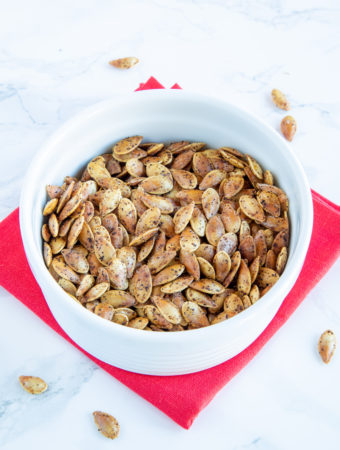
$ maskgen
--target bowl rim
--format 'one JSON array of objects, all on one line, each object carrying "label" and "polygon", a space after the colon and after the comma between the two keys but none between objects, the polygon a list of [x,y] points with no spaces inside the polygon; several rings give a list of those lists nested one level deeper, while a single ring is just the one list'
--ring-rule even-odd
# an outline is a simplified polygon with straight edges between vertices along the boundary
[{"label": "bowl rim", "polygon": [[[253,315],[258,314],[279,294],[283,297],[277,309],[280,307],[285,297],[292,288],[300,273],[309,246],[313,224],[313,206],[311,192],[307,178],[300,162],[291,148],[279,133],[254,114],[232,103],[207,95],[181,90],[154,89],[115,95],[112,99],[98,102],[82,110],[59,127],[44,141],[32,160],[27,170],[22,187],[20,199],[19,217],[21,234],[27,259],[38,283],[42,280],[45,286],[57,295],[61,302],[65,303],[62,307],[74,309],[74,313],[82,315],[82,320],[87,321],[91,327],[99,327],[115,334],[119,332],[122,336],[133,339],[134,337],[147,342],[170,342],[174,344],[195,341],[214,335],[219,335],[224,328],[239,327],[250,319]],[[34,185],[31,181],[34,173],[44,160],[48,162],[49,146],[54,144],[71,130],[98,113],[103,113],[111,108],[116,108],[120,101],[125,103],[138,98],[152,100],[177,97],[190,101],[207,102],[246,119],[261,128],[261,132],[264,132],[285,147],[286,154],[294,163],[300,175],[298,182],[304,194],[304,201],[302,205],[301,224],[295,251],[294,263],[289,264],[278,281],[261,300],[232,318],[212,326],[180,332],[161,333],[141,332],[141,330],[129,327],[125,327],[97,316],[75,301],[71,302],[68,294],[61,288],[50,274],[44,263],[41,250],[35,244],[32,220],[28,220],[33,209],[33,199]]]}]

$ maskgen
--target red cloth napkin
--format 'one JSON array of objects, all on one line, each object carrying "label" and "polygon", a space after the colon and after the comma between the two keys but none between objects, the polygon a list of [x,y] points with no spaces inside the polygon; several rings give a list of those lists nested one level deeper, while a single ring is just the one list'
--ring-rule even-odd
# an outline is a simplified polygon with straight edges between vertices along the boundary
[{"label": "red cloth napkin", "polygon": [[[0,223],[0,236],[12,236],[10,240],[5,238],[0,243],[0,284],[29,308],[58,333],[82,351],[92,360],[117,379],[154,405],[183,427],[188,429],[199,412],[210,402],[217,392],[237,374],[261,349],[272,336],[287,320],[310,291],[326,273],[339,256],[340,252],[340,207],[334,204],[317,193],[312,191],[314,210],[314,226],[310,246],[300,276],[274,318],[257,340],[241,353],[228,361],[213,368],[192,374],[186,375],[165,377],[136,374],[119,369],[102,362],[85,352],[67,336],[54,319],[28,265],[21,239],[17,209]],[[140,85],[138,90],[164,88],[152,77],[147,83]],[[20,268],[21,282],[17,282],[18,267]],[[180,88],[177,84],[172,88]]]}]

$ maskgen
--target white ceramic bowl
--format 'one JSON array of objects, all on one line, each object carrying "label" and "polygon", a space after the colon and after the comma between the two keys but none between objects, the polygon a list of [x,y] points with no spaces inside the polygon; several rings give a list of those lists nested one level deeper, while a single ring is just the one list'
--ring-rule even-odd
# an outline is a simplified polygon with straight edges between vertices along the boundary
[{"label": "white ceramic bowl", "polygon": [[[233,105],[211,98],[178,90],[154,90],[128,94],[93,106],[66,123],[44,144],[32,163],[23,185],[20,207],[20,225],[25,249],[30,266],[42,290],[54,317],[67,334],[86,351],[105,362],[129,371],[155,375],[167,375],[182,374],[203,370],[228,360],[242,351],[256,339],[270,322],[299,275],[309,244],[312,227],[312,203],[310,189],[301,165],[288,145],[278,134],[259,119]],[[126,327],[101,319],[72,300],[57,284],[46,269],[42,256],[41,246],[42,208],[46,201],[45,185],[50,184],[61,184],[65,175],[73,175],[83,168],[91,158],[110,149],[114,142],[124,137],[137,134],[143,135],[146,141],[172,141],[176,140],[205,141],[210,147],[232,146],[255,157],[264,168],[271,170],[279,184],[287,192],[290,203],[290,215],[291,233],[288,262],[284,273],[272,289],[257,303],[240,314],[222,323],[202,329],[169,333],[147,332]]]}]

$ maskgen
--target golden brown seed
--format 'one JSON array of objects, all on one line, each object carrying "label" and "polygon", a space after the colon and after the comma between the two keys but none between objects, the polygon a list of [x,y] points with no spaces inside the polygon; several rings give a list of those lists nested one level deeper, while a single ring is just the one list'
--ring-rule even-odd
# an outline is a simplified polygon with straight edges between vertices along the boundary
[{"label": "golden brown seed", "polygon": [[246,155],[247,161],[252,172],[257,179],[262,180],[263,178],[263,171],[261,167],[257,161],[249,155]]},{"label": "golden brown seed", "polygon": [[85,256],[76,250],[64,249],[63,251],[62,249],[62,254],[66,263],[74,270],[78,273],[85,274],[89,271],[89,264]]},{"label": "golden brown seed", "polygon": [[47,224],[44,224],[42,227],[42,235],[43,239],[45,242],[49,242],[49,241],[51,237],[51,232],[50,234],[49,228]]},{"label": "golden brown seed", "polygon": [[106,303],[100,303],[94,307],[94,314],[98,315],[98,316],[103,318],[107,320],[112,320],[114,313],[114,308],[110,305]]},{"label": "golden brown seed", "polygon": [[238,241],[237,236],[235,233],[229,233],[225,234],[221,236],[217,244],[217,251],[223,251],[227,253],[231,256],[233,255],[237,248]]},{"label": "golden brown seed", "polygon": [[150,229],[154,229],[158,226],[161,219],[161,213],[159,208],[157,207],[153,207],[148,209],[140,216],[140,218],[137,223],[136,228],[136,235],[138,235]]},{"label": "golden brown seed", "polygon": [[216,307],[216,303],[213,299],[213,298],[206,294],[202,292],[195,290],[190,287],[186,289],[185,293],[187,300],[195,302],[199,305],[205,307],[210,308],[212,308]]},{"label": "golden brown seed", "polygon": [[223,223],[219,215],[216,215],[211,218],[208,221],[206,228],[206,235],[207,241],[212,245],[216,247],[221,237],[225,234],[225,230],[223,224]]},{"label": "golden brown seed", "polygon": [[280,217],[276,218],[268,215],[262,223],[262,225],[271,229],[272,231],[277,232],[284,231],[288,232],[289,226],[288,219],[285,217]]},{"label": "golden brown seed", "polygon": [[254,238],[250,235],[248,235],[240,242],[239,249],[240,252],[242,257],[243,258],[248,260],[248,262],[252,262],[254,259],[256,255],[256,251]]},{"label": "golden brown seed", "polygon": [[111,240],[104,236],[98,228],[94,233],[94,248],[95,254],[100,263],[104,265],[108,265],[112,259],[116,256],[116,251],[112,244],[111,245]]},{"label": "golden brown seed", "polygon": [[222,208],[221,219],[225,228],[226,232],[228,232],[237,233],[240,229],[241,223],[241,219],[239,215],[235,210],[232,204],[230,203],[224,203]]},{"label": "golden brown seed", "polygon": [[252,304],[252,303],[248,295],[243,295],[242,297],[242,301],[244,308],[245,309],[251,306]]},{"label": "golden brown seed", "polygon": [[148,230],[133,238],[129,244],[129,246],[138,246],[144,243],[154,236],[158,231],[160,229],[157,227],[158,228],[153,228]]},{"label": "golden brown seed", "polygon": [[287,247],[289,242],[288,233],[287,231],[283,230],[276,235],[272,243],[272,249],[276,255],[278,255],[283,247]]},{"label": "golden brown seed", "polygon": [[84,222],[83,226],[78,237],[79,241],[90,253],[95,251],[94,250],[94,238],[92,230],[90,227],[88,223]]},{"label": "golden brown seed", "polygon": [[290,108],[289,102],[283,92],[278,89],[273,89],[271,93],[271,96],[274,103],[278,108],[288,111]]},{"label": "golden brown seed", "polygon": [[47,267],[49,267],[52,261],[52,251],[50,246],[48,243],[44,242],[43,247],[43,254],[45,263]]},{"label": "golden brown seed", "polygon": [[170,301],[158,296],[153,296],[151,299],[154,304],[158,309],[158,310],[163,317],[169,322],[173,324],[178,324],[182,321],[182,317],[180,309],[174,304]]},{"label": "golden brown seed", "polygon": [[191,203],[193,200],[197,206],[198,205],[202,203],[202,191],[198,190],[181,190],[183,191],[179,191],[176,195],[176,197],[181,203],[182,204],[186,204]]},{"label": "golden brown seed", "polygon": [[329,330],[328,330],[321,334],[318,345],[318,350],[321,357],[324,363],[328,364],[332,358],[336,349],[336,337],[333,331]]},{"label": "golden brown seed", "polygon": [[48,386],[46,382],[42,379],[40,377],[30,376],[19,376],[19,381],[21,385],[25,391],[31,394],[40,394],[46,391],[46,390]]},{"label": "golden brown seed", "polygon": [[211,263],[205,259],[201,257],[197,257],[197,260],[199,264],[200,272],[207,278],[211,279],[215,279],[216,277],[215,269]]},{"label": "golden brown seed", "polygon": [[140,160],[136,158],[130,158],[126,163],[126,169],[129,174],[134,177],[140,177],[144,176],[145,172],[145,167],[143,163]]},{"label": "golden brown seed", "polygon": [[246,220],[242,220],[240,226],[239,234],[239,238],[240,242],[247,236],[250,235],[250,227],[247,221]]},{"label": "golden brown seed", "polygon": [[141,265],[135,272],[131,280],[130,285],[130,292],[135,298],[138,303],[144,303],[150,298],[152,290],[152,279],[149,267],[146,265]]},{"label": "golden brown seed", "polygon": [[264,232],[263,230],[259,230],[256,234],[254,238],[255,245],[256,249],[256,254],[260,259],[260,264],[261,266],[265,264],[266,260],[267,250],[267,243]]},{"label": "golden brown seed", "polygon": [[117,258],[121,260],[125,265],[127,270],[127,279],[131,278],[134,272],[134,270],[136,266],[136,254],[135,250],[131,247],[123,247],[119,249],[118,249],[116,253],[117,254]]},{"label": "golden brown seed", "polygon": [[195,280],[199,280],[200,276],[200,267],[197,256],[195,254],[185,250],[181,249],[180,252],[180,262],[184,265],[187,272],[194,277]]},{"label": "golden brown seed", "polygon": [[162,315],[157,307],[153,305],[148,305],[145,307],[145,311],[146,315],[150,322],[161,329],[165,328],[163,329],[171,330],[173,326],[174,325],[170,322]]},{"label": "golden brown seed", "polygon": [[274,181],[272,173],[269,170],[265,170],[264,175],[264,183],[269,185],[273,185]]},{"label": "golden brown seed", "polygon": [[266,267],[275,270],[276,268],[276,256],[272,249],[268,250],[266,257],[265,266]]},{"label": "golden brown seed", "polygon": [[251,289],[250,294],[249,292],[249,297],[250,299],[252,304],[259,300],[260,296],[260,292],[258,286],[254,284]]},{"label": "golden brown seed", "polygon": [[72,225],[68,234],[67,243],[67,248],[72,249],[75,244],[76,243],[83,228],[85,221],[85,220],[84,216],[81,216],[76,219]]},{"label": "golden brown seed", "polygon": [[75,295],[77,296],[75,297],[81,297],[95,284],[95,280],[93,276],[89,274],[86,274],[81,280],[78,288]]},{"label": "golden brown seed", "polygon": [[195,204],[196,203],[192,202],[191,203],[182,207],[178,209],[174,216],[173,223],[174,221],[174,229],[176,234],[180,234],[185,228],[188,224],[192,216]]},{"label": "golden brown seed", "polygon": [[109,288],[109,283],[101,283],[94,286],[84,294],[84,301],[87,302],[91,302],[101,297]]},{"label": "golden brown seed", "polygon": [[201,237],[205,237],[206,223],[207,223],[206,219],[204,215],[200,209],[196,207],[195,206],[191,217],[190,222],[191,227],[196,234]]},{"label": "golden brown seed", "polygon": [[244,178],[240,176],[231,176],[226,179],[226,180],[223,185],[223,194],[225,198],[230,199],[233,197],[243,189],[244,183]]},{"label": "golden brown seed", "polygon": [[162,214],[161,217],[159,224],[160,230],[164,232],[166,236],[171,238],[172,237],[175,235],[175,229],[173,219],[170,215],[166,215]]},{"label": "golden brown seed", "polygon": [[263,222],[265,219],[265,215],[263,210],[261,206],[257,201],[257,200],[252,197],[248,195],[242,195],[239,200],[239,204],[242,212],[248,217],[259,222]]},{"label": "golden brown seed", "polygon": [[184,318],[192,327],[197,328],[204,327],[209,325],[209,322],[205,312],[196,302],[188,301],[183,304],[182,309],[182,313]]},{"label": "golden brown seed", "polygon": [[254,283],[257,277],[260,267],[260,258],[258,255],[252,262],[249,266],[249,269],[251,277],[251,283]]},{"label": "golden brown seed", "polygon": [[233,293],[231,294],[225,298],[224,303],[224,310],[225,312],[233,314],[237,314],[244,310],[244,306],[243,302],[239,296]]},{"label": "golden brown seed", "polygon": [[109,275],[107,271],[104,267],[98,267],[97,283],[110,283],[110,279]]},{"label": "golden brown seed", "polygon": [[193,276],[182,276],[175,279],[175,280],[163,285],[161,288],[161,292],[168,294],[179,292],[183,291],[185,289],[191,284],[193,280]]},{"label": "golden brown seed", "polygon": [[281,129],[282,133],[284,136],[288,141],[292,141],[297,129],[297,126],[296,121],[293,117],[288,115],[289,116],[284,117],[281,122]]},{"label": "golden brown seed", "polygon": [[181,233],[180,238],[180,243],[181,249],[190,252],[195,252],[198,248],[200,244],[200,239],[194,231],[189,227],[188,227]]},{"label": "golden brown seed", "polygon": [[61,278],[60,278],[58,282],[58,283],[62,288],[64,290],[74,297],[76,296],[77,289],[75,285],[71,282],[68,280]]},{"label": "golden brown seed", "polygon": [[151,176],[149,176],[143,180],[140,184],[141,188],[146,192],[153,194],[159,194],[159,195],[168,193],[169,192],[173,189],[173,183],[172,178],[167,176],[163,174],[159,175]]},{"label": "golden brown seed", "polygon": [[214,318],[211,323],[213,325],[224,321],[236,315],[236,313],[229,312],[227,311],[223,311]]},{"label": "golden brown seed", "polygon": [[115,210],[122,200],[122,195],[120,190],[118,189],[107,189],[103,191],[101,191],[101,192],[99,204],[99,211],[101,215],[103,217]]},{"label": "golden brown seed", "polygon": [[124,57],[126,58],[121,58],[114,60],[110,61],[109,64],[117,68],[122,69],[129,69],[135,65],[139,62],[139,59],[135,57]]},{"label": "golden brown seed", "polygon": [[[141,262],[143,261],[149,256],[153,249],[156,237],[156,235],[154,235],[154,236],[145,242],[140,248],[137,258],[137,262]],[[170,250],[170,247],[169,249],[166,250]]]},{"label": "golden brown seed", "polygon": [[127,270],[126,266],[119,258],[113,257],[110,261],[106,268],[112,285],[114,289],[124,290],[128,288]]},{"label": "golden brown seed", "polygon": [[207,174],[213,170],[214,170],[214,167],[209,158],[204,155],[204,154],[200,152],[201,153],[195,153],[193,157],[193,162],[192,164],[194,173],[202,178],[204,178]]},{"label": "golden brown seed", "polygon": [[197,257],[201,257],[205,259],[211,263],[215,254],[215,247],[211,245],[206,243],[202,243],[196,251],[195,254]]},{"label": "golden brown seed", "polygon": [[64,220],[74,212],[79,206],[81,202],[81,190],[80,190],[67,202],[62,210],[59,215],[59,221],[61,222]]},{"label": "golden brown seed", "polygon": [[279,217],[281,212],[281,208],[279,199],[274,193],[263,191],[262,191],[257,195],[257,200],[264,210],[266,212],[271,215],[275,217]]},{"label": "golden brown seed", "polygon": [[216,275],[216,280],[222,283],[228,274],[230,270],[231,266],[231,260],[229,254],[223,251],[220,251],[216,253],[216,254],[213,261]]},{"label": "golden brown seed", "polygon": [[137,222],[137,212],[135,207],[133,203],[129,200],[130,199],[124,198],[120,201],[118,208],[118,216],[121,223],[127,230],[130,234],[134,233],[136,224]]},{"label": "golden brown seed", "polygon": [[164,232],[160,232],[156,238],[153,250],[153,255],[157,255],[155,254],[160,253],[164,252],[166,243],[166,237]]},{"label": "golden brown seed", "polygon": [[46,188],[47,193],[51,200],[52,199],[57,198],[59,199],[64,191],[63,190],[61,187],[54,185],[47,185]]},{"label": "golden brown seed", "polygon": [[132,328],[143,330],[147,326],[149,321],[147,318],[143,317],[137,317],[137,318],[130,320],[128,326]]},{"label": "golden brown seed", "polygon": [[233,280],[236,274],[239,269],[241,262],[241,256],[239,251],[236,251],[231,257],[231,267],[229,272],[223,284],[227,288]]},{"label": "golden brown seed", "polygon": [[195,153],[191,150],[188,150],[181,153],[174,159],[171,167],[174,169],[180,170],[185,168],[191,161]]},{"label": "golden brown seed", "polygon": [[157,286],[165,284],[170,282],[174,280],[184,273],[185,267],[183,264],[174,264],[172,265],[167,267],[154,276],[152,282],[153,286]]},{"label": "golden brown seed", "polygon": [[98,275],[98,268],[103,266],[101,264],[94,253],[90,253],[87,258],[88,259],[90,271],[91,275],[96,276]]},{"label": "golden brown seed", "polygon": [[202,207],[205,215],[208,220],[217,214],[218,211],[220,206],[220,199],[218,194],[216,190],[212,188],[208,188],[202,195]]},{"label": "golden brown seed", "polygon": [[105,292],[101,298],[102,301],[109,304],[113,307],[115,308],[124,307],[130,307],[134,305],[135,305],[135,298],[129,293],[123,290],[119,290],[118,289],[114,290],[109,290]]},{"label": "golden brown seed", "polygon": [[223,292],[225,287],[218,282],[214,280],[210,279],[200,279],[199,281],[195,281],[191,284],[191,288],[195,289],[201,292],[209,294],[218,294]]},{"label": "golden brown seed", "polygon": [[161,252],[153,254],[149,259],[147,263],[148,266],[152,274],[156,273],[160,271],[165,267],[174,259],[176,255],[176,251],[170,250],[166,250]]},{"label": "golden brown seed", "polygon": [[197,185],[197,179],[195,175],[189,171],[176,169],[172,169],[171,172],[173,177],[182,189],[195,189]]},{"label": "golden brown seed", "polygon": [[240,265],[237,281],[237,288],[240,293],[245,294],[249,294],[251,287],[251,275],[248,267],[245,261],[242,258]]},{"label": "golden brown seed", "polygon": [[152,195],[144,192],[141,192],[140,197],[141,201],[149,208],[155,207],[159,208],[162,214],[169,214],[173,213],[175,205],[173,201],[171,199],[156,195]]},{"label": "golden brown seed", "polygon": [[282,212],[283,211],[287,211],[288,209],[288,198],[284,191],[276,186],[271,185],[263,183],[258,183],[257,187],[262,191],[270,192],[276,194],[279,199]]},{"label": "golden brown seed", "polygon": [[43,211],[43,215],[45,216],[49,215],[54,212],[55,209],[58,203],[58,198],[54,198],[50,200],[49,200],[45,206]]},{"label": "golden brown seed", "polygon": [[287,248],[283,246],[280,252],[277,257],[276,262],[276,270],[279,275],[281,275],[282,274],[287,262],[288,256]]},{"label": "golden brown seed", "polygon": [[221,156],[227,161],[227,162],[236,167],[242,169],[245,167],[245,163],[238,158],[232,154],[230,154],[230,150],[226,151],[222,149],[220,151]]},{"label": "golden brown seed", "polygon": [[71,182],[64,191],[60,197],[56,211],[58,215],[59,213],[66,203],[70,198],[74,187],[75,183],[76,182],[72,181]]},{"label": "golden brown seed", "polygon": [[201,190],[205,190],[212,187],[217,185],[221,183],[220,182],[226,178],[226,172],[222,170],[215,169],[205,175],[199,186],[200,191]]},{"label": "golden brown seed", "polygon": [[53,268],[57,274],[61,277],[66,279],[76,284],[80,284],[80,278],[78,274],[71,268],[65,263],[64,259],[61,255],[58,255],[52,260],[52,264]]},{"label": "golden brown seed", "polygon": [[269,268],[265,267],[261,267],[259,271],[259,273],[256,282],[259,287],[263,289],[269,286],[271,287],[273,285],[278,281],[279,277],[279,275],[273,270]]},{"label": "golden brown seed", "polygon": [[95,423],[98,429],[104,436],[108,438],[113,439],[117,438],[119,434],[120,428],[119,424],[115,418],[111,415],[110,414],[99,411],[94,411],[93,414]]},{"label": "golden brown seed", "polygon": [[50,215],[48,222],[49,231],[53,237],[57,237],[58,236],[59,228],[59,223],[56,215],[54,213]]}]

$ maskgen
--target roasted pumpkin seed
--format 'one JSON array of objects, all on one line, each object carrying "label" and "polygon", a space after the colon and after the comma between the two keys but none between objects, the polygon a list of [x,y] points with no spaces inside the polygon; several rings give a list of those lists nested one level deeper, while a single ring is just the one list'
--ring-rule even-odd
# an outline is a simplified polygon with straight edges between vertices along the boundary
[{"label": "roasted pumpkin seed", "polygon": [[328,330],[321,334],[318,345],[318,350],[321,357],[324,363],[328,364],[332,358],[334,354],[336,347],[337,342],[336,341],[336,337],[333,331],[329,330]]},{"label": "roasted pumpkin seed", "polygon": [[30,376],[19,376],[19,381],[24,390],[29,393],[32,394],[36,395],[45,392],[48,387],[47,383],[42,379],[40,377]]},{"label": "roasted pumpkin seed", "polygon": [[99,411],[94,411],[93,414],[94,420],[97,427],[100,432],[106,437],[110,439],[114,439],[118,437],[120,429],[119,423],[117,421],[112,415]]},{"label": "roasted pumpkin seed", "polygon": [[62,186],[50,185],[46,188],[49,200],[43,209],[44,223],[42,229],[44,259],[50,273],[68,295],[93,313],[115,323],[137,329],[162,332],[190,330],[227,320],[253,304],[269,291],[283,272],[287,261],[289,240],[288,199],[284,191],[275,185],[272,173],[262,167],[252,155],[245,155],[232,147],[206,148],[204,143],[184,141],[167,144],[160,142],[142,142],[142,136],[133,136],[121,140],[114,145],[111,153],[105,153],[92,159],[79,178],[67,176]]}]

